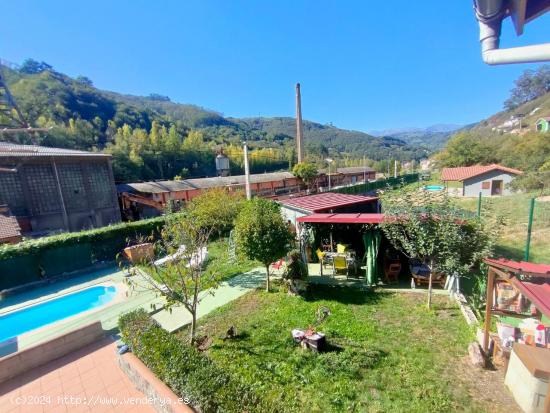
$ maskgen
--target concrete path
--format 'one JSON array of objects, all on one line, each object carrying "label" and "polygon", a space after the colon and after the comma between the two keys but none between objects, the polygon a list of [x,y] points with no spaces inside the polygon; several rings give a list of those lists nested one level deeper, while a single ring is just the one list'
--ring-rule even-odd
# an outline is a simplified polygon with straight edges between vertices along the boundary
[{"label": "concrete path", "polygon": [[[234,300],[248,292],[265,284],[265,268],[257,268],[246,273],[241,274],[221,283],[218,289],[209,289],[204,291],[200,294],[201,300],[198,307],[198,319],[216,309]],[[176,331],[191,323],[191,314],[182,306],[172,307],[172,311],[167,310],[163,310],[153,315],[153,318],[160,323],[163,328],[170,332]]]}]

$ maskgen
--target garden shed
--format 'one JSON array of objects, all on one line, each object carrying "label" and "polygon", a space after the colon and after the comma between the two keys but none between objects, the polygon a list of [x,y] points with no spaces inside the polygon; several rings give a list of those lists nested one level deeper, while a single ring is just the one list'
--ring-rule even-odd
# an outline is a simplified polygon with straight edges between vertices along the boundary
[{"label": "garden shed", "polygon": [[546,132],[550,132],[550,116],[546,117],[539,118],[536,122],[536,128],[537,132],[545,133]]},{"label": "garden shed", "polygon": [[522,174],[522,171],[515,169],[506,167],[496,164],[489,165],[477,165],[465,167],[443,168],[441,175],[441,180],[446,184],[450,182],[458,182],[462,184],[461,196],[476,197],[481,193],[482,196],[492,196],[509,195],[511,192],[508,186],[516,176]]}]

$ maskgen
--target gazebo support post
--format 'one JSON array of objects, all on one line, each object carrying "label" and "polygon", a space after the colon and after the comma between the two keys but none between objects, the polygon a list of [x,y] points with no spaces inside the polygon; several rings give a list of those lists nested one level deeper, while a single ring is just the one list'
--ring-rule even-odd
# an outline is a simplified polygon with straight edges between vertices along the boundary
[{"label": "gazebo support post", "polygon": [[484,333],[483,346],[483,350],[488,357],[489,343],[489,336],[491,321],[491,312],[493,305],[493,294],[494,286],[495,274],[492,267],[489,267],[488,273],[487,290],[486,303],[485,320]]}]

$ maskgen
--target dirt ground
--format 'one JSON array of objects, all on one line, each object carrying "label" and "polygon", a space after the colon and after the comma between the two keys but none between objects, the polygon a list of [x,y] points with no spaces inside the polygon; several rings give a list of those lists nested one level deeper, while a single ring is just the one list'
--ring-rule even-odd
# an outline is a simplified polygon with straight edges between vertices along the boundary
[{"label": "dirt ground", "polygon": [[473,400],[478,401],[481,407],[488,412],[495,413],[521,413],[522,411],[515,401],[512,395],[504,383],[504,370],[502,366],[495,370],[487,369],[479,369],[472,366],[469,361],[469,357],[467,356],[457,362],[457,367],[456,375],[462,379],[464,383],[468,383],[469,392]]}]

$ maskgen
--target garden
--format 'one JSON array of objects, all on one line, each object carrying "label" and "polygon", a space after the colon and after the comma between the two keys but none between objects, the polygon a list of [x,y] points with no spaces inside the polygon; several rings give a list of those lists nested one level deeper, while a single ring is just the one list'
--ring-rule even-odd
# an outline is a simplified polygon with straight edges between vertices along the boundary
[{"label": "garden", "polygon": [[[152,289],[165,298],[166,307],[183,306],[191,315],[191,324],[174,334],[166,332],[144,310],[122,316],[119,325],[123,339],[144,363],[179,396],[189,398],[194,406],[204,412],[366,411],[370,412],[403,411],[421,412],[484,411],[495,406],[495,401],[476,391],[476,384],[486,372],[468,368],[468,344],[474,340],[474,332],[466,323],[457,304],[444,294],[432,294],[431,274],[427,306],[425,293],[398,293],[386,290],[310,284],[300,291],[293,289],[293,283],[301,280],[300,251],[292,251],[294,237],[277,204],[263,199],[243,200],[224,193],[210,193],[191,203],[184,213],[168,217],[155,248],[168,254],[177,253],[179,258],[161,266],[143,263],[145,277],[132,277],[128,282],[146,281]],[[498,229],[476,219],[468,221],[448,198],[412,191],[399,191],[385,196],[387,221],[381,225],[383,233],[408,257],[416,257],[428,263],[431,271],[443,271],[465,277],[478,270],[480,259],[490,254]],[[197,310],[206,290],[213,293],[229,275],[258,264],[265,269],[265,288],[253,290],[199,318]],[[291,259],[281,277],[270,277],[271,263],[289,253]],[[205,265],[192,263],[208,245],[212,254]],[[497,392],[502,390],[502,380],[488,380]],[[230,242],[221,236],[230,231]],[[226,215],[228,205],[233,212]]]},{"label": "garden", "polygon": [[[469,395],[468,384],[456,366],[462,364],[472,334],[455,303],[443,296],[435,296],[432,310],[427,310],[423,294],[400,294],[385,292],[368,293],[355,289],[314,285],[304,297],[290,296],[278,285],[271,292],[253,291],[206,316],[199,321],[197,337],[208,345],[197,350],[187,344],[188,330],[171,336],[158,327],[142,328],[145,317],[126,316],[121,322],[121,331],[136,353],[153,371],[179,394],[191,397],[205,411],[296,411],[305,410],[315,412],[365,411],[372,412],[403,411],[416,412],[483,411],[484,406]],[[319,353],[304,349],[292,340],[291,329],[313,326],[327,335],[327,351]],[[319,309],[324,309],[326,317],[319,319]]]}]

